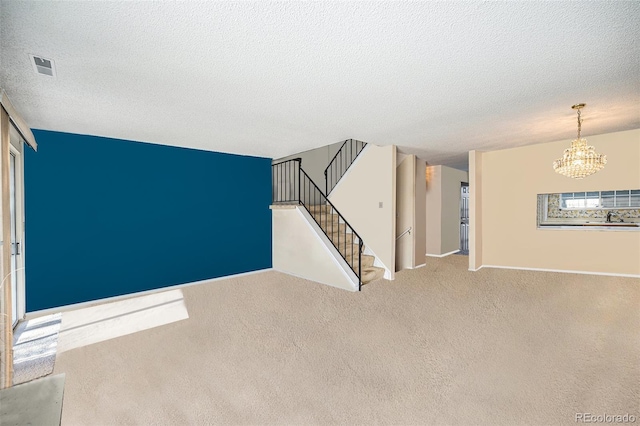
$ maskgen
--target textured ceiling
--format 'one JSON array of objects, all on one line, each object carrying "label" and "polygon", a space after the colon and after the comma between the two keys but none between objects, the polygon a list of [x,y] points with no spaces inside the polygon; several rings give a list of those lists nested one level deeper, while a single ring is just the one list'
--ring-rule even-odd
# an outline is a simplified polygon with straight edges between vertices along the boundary
[{"label": "textured ceiling", "polygon": [[[0,1],[0,84],[32,127],[275,158],[353,137],[379,145],[394,144],[433,163],[464,167],[467,150],[503,148],[574,137],[576,125],[572,104],[585,101],[584,136],[640,127],[640,2],[291,2],[121,3],[77,2],[69,3]],[[57,78],[36,75],[29,61],[29,53],[55,60]]]}]

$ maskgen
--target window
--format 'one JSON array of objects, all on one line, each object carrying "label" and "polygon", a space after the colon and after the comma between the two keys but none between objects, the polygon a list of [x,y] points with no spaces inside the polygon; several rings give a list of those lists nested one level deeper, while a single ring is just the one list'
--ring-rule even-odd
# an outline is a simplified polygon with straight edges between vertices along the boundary
[{"label": "window", "polygon": [[640,190],[618,190],[614,191],[602,191],[586,192],[564,193],[560,194],[560,210],[566,210],[585,209],[640,208]]}]

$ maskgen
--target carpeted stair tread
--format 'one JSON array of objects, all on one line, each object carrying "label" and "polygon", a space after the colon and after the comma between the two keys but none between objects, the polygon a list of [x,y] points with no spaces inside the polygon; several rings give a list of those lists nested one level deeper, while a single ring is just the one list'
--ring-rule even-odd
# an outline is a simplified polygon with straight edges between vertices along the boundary
[{"label": "carpeted stair tread", "polygon": [[341,240],[339,245],[337,243],[340,254],[348,260],[350,260],[352,256],[353,257],[357,260],[359,247],[357,244],[351,244],[345,243]]},{"label": "carpeted stair tread", "polygon": [[331,239],[334,244],[342,246],[346,243],[347,245],[354,244],[353,239],[354,237],[352,233],[335,233],[327,235],[331,238]]},{"label": "carpeted stair tread", "polygon": [[348,229],[346,224],[342,223],[338,223],[340,224],[333,224],[333,227],[330,223],[326,228],[323,223],[321,226],[325,233],[330,236],[333,234],[340,234],[340,238],[342,242],[342,240],[345,234],[345,233],[349,233],[350,229]]},{"label": "carpeted stair tread", "polygon": [[[362,268],[374,266],[373,265],[375,260],[374,256],[362,254]],[[349,261],[351,259],[348,259],[348,262],[353,269],[357,272],[358,265],[359,261],[357,256],[354,256],[353,262]]]},{"label": "carpeted stair tread", "polygon": [[323,226],[327,223],[330,227],[332,223],[336,224],[339,223],[339,215],[335,214],[313,213],[312,215],[314,219],[315,220]]},{"label": "carpeted stair tread", "polygon": [[340,216],[332,212],[332,207],[329,205],[311,205],[306,207],[316,222],[330,239],[339,252],[345,259],[354,272],[357,274],[360,268],[362,284],[366,284],[375,281],[384,277],[384,268],[373,266],[375,260],[375,256],[361,254],[361,267],[358,253],[360,248],[359,245],[354,243],[355,238],[351,229],[344,223],[340,223]]},{"label": "carpeted stair tread", "polygon": [[332,208],[330,205],[310,205],[308,206],[307,207],[308,211],[312,213],[312,214],[321,212],[326,213],[327,213],[331,212]]},{"label": "carpeted stair tread", "polygon": [[384,269],[379,267],[371,266],[367,267],[362,267],[362,285],[367,284],[377,280],[383,278],[384,274]]}]

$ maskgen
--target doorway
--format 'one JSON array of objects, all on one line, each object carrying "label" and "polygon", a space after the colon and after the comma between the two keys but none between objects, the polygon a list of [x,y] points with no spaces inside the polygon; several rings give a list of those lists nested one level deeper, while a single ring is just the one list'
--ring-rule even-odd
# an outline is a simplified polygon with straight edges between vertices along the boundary
[{"label": "doorway", "polygon": [[460,191],[460,254],[469,255],[469,184],[462,181]]}]

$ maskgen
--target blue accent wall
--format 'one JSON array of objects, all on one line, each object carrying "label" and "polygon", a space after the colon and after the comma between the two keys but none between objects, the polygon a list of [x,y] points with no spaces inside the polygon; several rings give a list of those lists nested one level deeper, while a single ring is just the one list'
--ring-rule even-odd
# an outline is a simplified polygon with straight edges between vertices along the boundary
[{"label": "blue accent wall", "polygon": [[34,130],[39,152],[27,148],[25,156],[26,307],[27,312],[267,268],[272,266],[271,210],[271,159],[250,157],[82,135]]}]

